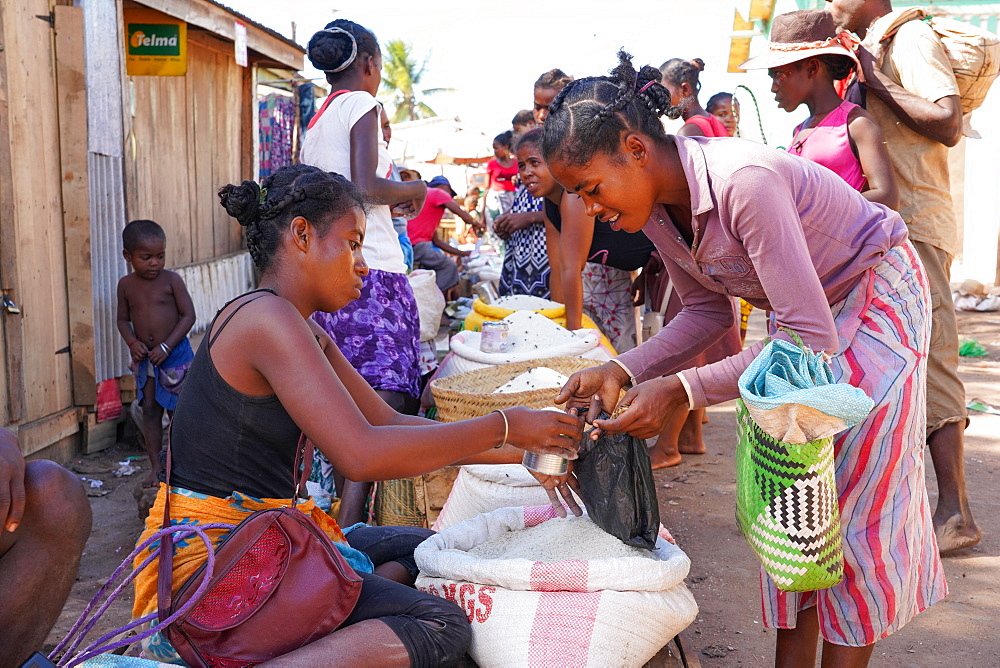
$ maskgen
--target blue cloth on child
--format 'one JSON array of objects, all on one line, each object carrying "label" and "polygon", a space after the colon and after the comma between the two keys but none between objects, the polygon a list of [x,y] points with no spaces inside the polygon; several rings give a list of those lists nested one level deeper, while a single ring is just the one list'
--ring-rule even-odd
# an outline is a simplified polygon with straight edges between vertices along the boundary
[{"label": "blue cloth on child", "polygon": [[194,353],[187,336],[175,346],[161,365],[152,367],[153,374],[149,374],[151,363],[148,358],[143,360],[136,365],[134,372],[136,379],[138,401],[142,403],[144,387],[148,376],[154,377],[156,402],[166,410],[171,411],[175,409],[184,376],[187,372],[194,358]]}]

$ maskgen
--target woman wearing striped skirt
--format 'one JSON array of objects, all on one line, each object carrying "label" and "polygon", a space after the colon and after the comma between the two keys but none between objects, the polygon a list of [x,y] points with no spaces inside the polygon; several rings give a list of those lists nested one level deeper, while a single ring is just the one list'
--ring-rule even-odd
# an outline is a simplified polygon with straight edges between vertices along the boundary
[{"label": "woman wearing striped skirt", "polygon": [[899,215],[881,204],[869,202],[834,173],[807,160],[736,139],[719,140],[668,136],[659,121],[659,113],[677,114],[655,68],[635,72],[626,53],[612,75],[572,82],[551,105],[543,143],[544,157],[556,179],[580,195],[589,213],[629,232],[642,231],[656,246],[684,307],[657,336],[606,364],[573,375],[557,400],[574,406],[615,407],[622,386],[634,384],[619,404],[630,407],[615,420],[597,421],[597,429],[646,437],[657,434],[677,407],[699,408],[738,398],[737,379],[763,347],[763,341],[716,363],[690,370],[686,362],[718,339],[735,320],[730,297],[740,297],[756,307],[771,311],[774,338],[789,338],[775,331],[777,325],[796,331],[808,346],[829,355],[835,379],[862,388],[876,403],[866,420],[835,438],[835,461],[844,548],[844,579],[834,587],[806,593],[782,593],[764,572],[761,576],[764,623],[777,629],[776,666],[814,666],[819,636],[823,637],[823,665],[866,666],[875,644],[947,594],[924,481],[925,378],[930,328],[930,298],[926,276]]}]

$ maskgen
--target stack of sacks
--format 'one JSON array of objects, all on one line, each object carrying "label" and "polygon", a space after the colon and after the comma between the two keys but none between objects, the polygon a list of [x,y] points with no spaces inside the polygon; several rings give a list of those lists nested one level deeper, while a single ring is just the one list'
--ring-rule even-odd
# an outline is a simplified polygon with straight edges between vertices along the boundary
[{"label": "stack of sacks", "polygon": [[432,270],[419,269],[411,272],[408,277],[417,305],[420,325],[420,342],[433,341],[436,337],[441,326],[441,320],[446,304],[444,295],[436,284],[436,272]]},{"label": "stack of sacks", "polygon": [[598,529],[587,517],[558,519],[550,506],[529,508],[504,508],[461,522],[424,541],[414,553],[420,572],[416,588],[456,602],[467,614],[474,634],[469,653],[481,668],[516,666],[555,665],[566,667],[642,667],[668,642],[696,618],[698,607],[684,583],[690,564],[688,557],[661,532],[653,552],[631,547]]}]

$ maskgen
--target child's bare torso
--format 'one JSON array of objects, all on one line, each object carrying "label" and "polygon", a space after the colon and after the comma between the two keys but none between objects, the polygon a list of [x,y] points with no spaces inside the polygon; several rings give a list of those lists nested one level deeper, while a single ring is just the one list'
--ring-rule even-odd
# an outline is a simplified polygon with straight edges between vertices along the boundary
[{"label": "child's bare torso", "polygon": [[173,272],[162,270],[155,279],[144,279],[133,273],[121,279],[125,297],[129,310],[130,318],[136,337],[150,348],[164,341],[176,327],[180,317],[173,286],[175,281],[181,281],[180,277]]}]

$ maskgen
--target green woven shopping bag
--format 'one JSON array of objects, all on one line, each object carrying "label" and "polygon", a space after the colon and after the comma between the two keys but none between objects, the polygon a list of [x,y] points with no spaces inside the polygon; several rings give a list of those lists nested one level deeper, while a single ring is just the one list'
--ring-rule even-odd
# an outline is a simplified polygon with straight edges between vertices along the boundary
[{"label": "green woven shopping bag", "polygon": [[835,478],[833,436],[804,444],[784,443],[763,432],[749,414],[743,401],[738,399],[737,410],[739,439],[736,456],[737,478],[737,501],[736,518],[740,529],[752,549],[779,589],[786,591],[809,591],[830,587],[840,582],[843,576],[843,556],[840,527],[840,518]]}]

